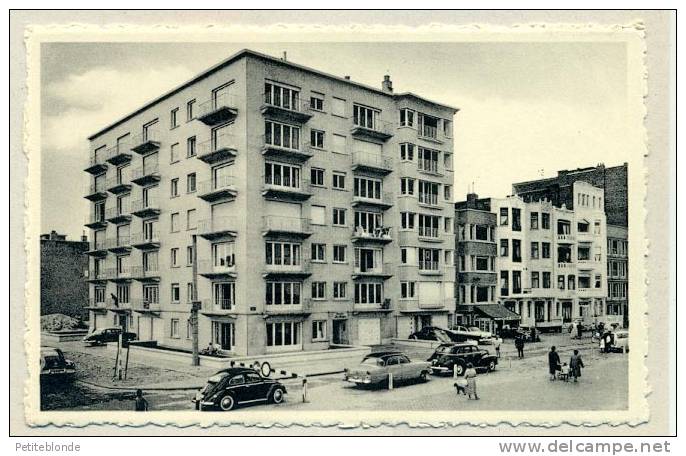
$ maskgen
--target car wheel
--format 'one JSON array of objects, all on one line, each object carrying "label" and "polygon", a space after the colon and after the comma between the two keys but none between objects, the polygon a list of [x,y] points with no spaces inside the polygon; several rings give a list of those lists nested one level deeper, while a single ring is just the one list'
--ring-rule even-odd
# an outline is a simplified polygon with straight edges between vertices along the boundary
[{"label": "car wheel", "polygon": [[418,339],[416,335],[412,335],[408,338],[411,340],[416,340]]},{"label": "car wheel", "polygon": [[492,372],[495,370],[496,364],[494,360],[491,360],[488,364],[487,370],[489,371],[487,372]]},{"label": "car wheel", "polygon": [[219,403],[220,409],[224,411],[229,411],[235,408],[235,401],[233,397],[229,394],[228,394],[223,397],[222,398]]},{"label": "car wheel", "polygon": [[454,369],[458,377],[464,375],[465,369],[463,364],[458,363],[458,364],[455,365]]},{"label": "car wheel", "polygon": [[427,372],[426,371],[422,371],[419,376],[419,380],[422,382],[426,382],[428,380],[427,376]]},{"label": "car wheel", "polygon": [[284,393],[282,389],[280,388],[275,388],[272,392],[271,394],[270,401],[271,402],[275,404],[279,404],[283,402],[284,400]]}]

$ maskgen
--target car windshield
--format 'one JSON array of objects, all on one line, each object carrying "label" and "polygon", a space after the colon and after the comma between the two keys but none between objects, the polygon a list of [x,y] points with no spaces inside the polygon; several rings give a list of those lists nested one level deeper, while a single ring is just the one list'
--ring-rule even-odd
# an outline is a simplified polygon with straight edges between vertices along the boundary
[{"label": "car windshield", "polygon": [[436,329],[435,332],[436,337],[439,341],[444,342],[448,342],[452,340],[444,330]]},{"label": "car windshield", "polygon": [[616,337],[619,339],[628,338],[628,333],[616,333]]},{"label": "car windshield", "polygon": [[474,332],[480,332],[481,330],[477,327],[469,327],[468,330]]},{"label": "car windshield", "polygon": [[375,357],[367,357],[362,360],[361,364],[365,365],[376,366],[383,366],[383,361],[381,358]]},{"label": "car windshield", "polygon": [[446,353],[450,351],[451,346],[447,345],[440,345],[436,350],[437,353]]}]

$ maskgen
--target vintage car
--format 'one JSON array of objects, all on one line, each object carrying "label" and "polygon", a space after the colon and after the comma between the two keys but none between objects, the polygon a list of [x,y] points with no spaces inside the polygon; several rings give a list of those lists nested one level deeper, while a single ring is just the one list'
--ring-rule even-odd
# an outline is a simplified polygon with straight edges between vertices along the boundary
[{"label": "vintage car", "polygon": [[207,384],[197,392],[195,398],[191,401],[195,403],[196,410],[214,410],[229,411],[242,404],[267,403],[279,404],[283,402],[287,393],[285,386],[276,380],[262,377],[258,372],[250,368],[228,368],[218,372],[208,379]]},{"label": "vintage car", "polygon": [[377,384],[387,383],[389,379],[389,374],[393,374],[393,381],[420,380],[425,382],[430,372],[430,363],[421,361],[412,361],[404,354],[400,352],[390,351],[382,352],[372,353],[364,357],[362,361],[357,367],[345,369],[344,380],[350,382],[360,385]]},{"label": "vintage car", "polygon": [[422,329],[409,335],[408,339],[421,340],[425,340],[445,342],[458,342],[462,340],[455,332],[446,329],[430,326],[424,326]]},{"label": "vintage car", "polygon": [[474,338],[478,339],[489,338],[493,336],[489,331],[483,331],[477,327],[467,327],[459,325],[451,328],[454,332],[460,335],[463,335],[470,339]]},{"label": "vintage car", "polygon": [[41,346],[40,355],[40,382],[57,381],[69,381],[73,379],[76,373],[75,364],[66,358],[61,350],[57,348]]},{"label": "vintage car", "polygon": [[614,349],[620,351],[624,353],[629,353],[629,331],[625,330],[618,330],[614,332]]},{"label": "vintage car", "polygon": [[427,360],[431,363],[431,370],[433,374],[445,374],[452,373],[454,368],[458,376],[462,376],[467,368],[467,365],[471,363],[477,371],[482,370],[489,372],[495,370],[498,360],[496,356],[491,354],[487,350],[481,349],[470,343],[462,344],[441,344]]},{"label": "vintage car", "polygon": [[[118,342],[119,336],[122,332],[121,327],[109,327],[107,328],[103,328],[97,329],[87,335],[83,339],[84,343],[92,345],[100,345],[111,342]],[[137,338],[136,333],[130,332],[123,332],[123,342],[127,343]]]}]

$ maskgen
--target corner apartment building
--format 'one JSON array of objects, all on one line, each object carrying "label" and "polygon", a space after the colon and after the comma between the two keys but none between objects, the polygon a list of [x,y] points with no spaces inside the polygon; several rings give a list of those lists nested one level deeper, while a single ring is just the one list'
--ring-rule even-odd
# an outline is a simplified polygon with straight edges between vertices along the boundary
[{"label": "corner apartment building", "polygon": [[[615,251],[617,254],[607,256],[608,278],[608,297],[613,297],[605,310],[608,315],[607,320],[623,324],[624,327],[628,327],[629,321],[628,285],[624,285],[627,275],[622,276],[619,270],[615,276],[610,281],[610,274],[617,265],[618,257],[623,264],[628,247],[628,163],[617,166],[607,167],[602,164],[592,167],[558,171],[557,176],[553,177],[513,184],[513,193],[519,195],[526,201],[549,200],[557,207],[564,205],[570,209],[574,209],[576,204],[574,199],[573,188],[574,182],[583,181],[604,190],[604,207],[608,228],[608,243],[612,245],[621,244],[624,248],[623,252],[619,246],[614,250],[608,246],[608,252]],[[628,273],[628,261],[625,269]]]},{"label": "corner apartment building", "polygon": [[[475,259],[489,269],[488,275],[496,275],[495,298],[491,299],[484,290],[475,297],[466,290],[470,283],[458,275],[458,304],[499,304],[520,317],[519,323],[548,331],[559,330],[578,318],[589,324],[603,316],[606,291],[606,224],[602,203],[603,191],[584,182],[575,182],[572,190],[577,202],[575,210],[555,207],[550,201],[525,202],[521,197],[515,196],[500,199],[490,198],[478,200],[474,194],[468,199],[483,210],[488,210],[496,217],[493,243],[497,251],[494,266],[488,265],[485,255]],[[492,319],[496,327],[513,320],[512,315],[494,309]],[[457,259],[459,271],[464,266],[468,271],[472,264],[461,257]],[[462,229],[458,227],[458,240]]]},{"label": "corner apartment building", "polygon": [[249,355],[288,351],[325,349],[335,344],[375,344],[412,331],[424,324],[444,324],[452,307],[454,283],[452,191],[453,173],[452,128],[456,109],[407,93],[395,93],[388,75],[379,89],[245,49],[91,136],[91,156],[86,170],[91,180],[85,196],[93,203],[87,226],[93,230],[89,279],[91,326],[119,324],[139,334],[139,338],[182,349],[191,349],[189,317],[194,291],[200,304],[199,329],[201,347],[212,341],[228,354]]},{"label": "corner apartment building", "polygon": [[606,321],[619,324],[626,328],[629,325],[628,316],[628,231],[626,227],[614,225],[607,225],[607,266],[608,288],[607,303],[606,312],[607,316]]},{"label": "corner apartment building", "polygon": [[85,278],[85,274],[88,270],[88,261],[84,254],[88,249],[88,242],[86,237],[82,236],[80,240],[68,240],[66,235],[53,231],[40,235],[40,265],[41,269],[40,286],[41,315],[56,314],[62,314],[77,318],[83,318],[88,315],[83,305],[88,296],[88,285]]}]

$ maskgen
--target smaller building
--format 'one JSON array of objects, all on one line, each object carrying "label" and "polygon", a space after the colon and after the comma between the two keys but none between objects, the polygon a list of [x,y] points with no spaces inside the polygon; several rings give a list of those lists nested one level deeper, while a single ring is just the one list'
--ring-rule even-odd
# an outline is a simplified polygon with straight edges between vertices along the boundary
[{"label": "smaller building", "polygon": [[628,296],[628,231],[626,227],[614,225],[607,225],[607,258],[608,293],[606,311],[608,322],[621,324],[624,327],[628,327],[629,323]]},{"label": "smaller building", "polygon": [[53,231],[40,236],[41,268],[40,292],[41,306],[41,315],[62,314],[77,318],[87,318],[87,311],[83,305],[88,301],[88,286],[86,280],[86,274],[88,270],[88,257],[84,254],[88,249],[88,241],[84,235],[79,241],[67,241],[67,236]]}]

